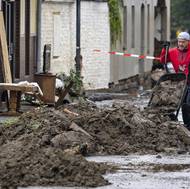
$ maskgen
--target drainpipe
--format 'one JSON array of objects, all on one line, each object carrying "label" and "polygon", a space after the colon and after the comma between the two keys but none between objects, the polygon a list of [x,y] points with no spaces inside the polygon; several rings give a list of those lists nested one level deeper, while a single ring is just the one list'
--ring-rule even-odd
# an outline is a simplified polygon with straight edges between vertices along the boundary
[{"label": "drainpipe", "polygon": [[80,77],[80,69],[81,71],[80,64],[81,61],[80,54],[81,49],[80,44],[80,18],[81,20],[80,15],[81,17],[80,12],[80,6],[81,0],[77,0],[76,3],[76,72]]},{"label": "drainpipe", "polygon": [[37,3],[37,43],[36,54],[37,58],[36,71],[39,72],[40,72],[41,64],[41,16],[42,18],[41,14],[42,10],[41,12],[42,8],[42,0],[38,0]]}]

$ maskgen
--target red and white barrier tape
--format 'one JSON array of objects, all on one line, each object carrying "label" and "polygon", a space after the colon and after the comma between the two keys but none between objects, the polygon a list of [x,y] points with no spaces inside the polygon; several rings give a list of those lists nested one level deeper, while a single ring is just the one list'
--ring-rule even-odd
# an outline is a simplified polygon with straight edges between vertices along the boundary
[{"label": "red and white barrier tape", "polygon": [[147,56],[143,55],[132,54],[117,52],[114,51],[110,52],[106,52],[96,49],[92,51],[95,51],[93,52],[104,53],[114,55],[118,55],[126,57],[133,57],[141,59],[147,59],[156,60],[160,60],[160,57]]}]

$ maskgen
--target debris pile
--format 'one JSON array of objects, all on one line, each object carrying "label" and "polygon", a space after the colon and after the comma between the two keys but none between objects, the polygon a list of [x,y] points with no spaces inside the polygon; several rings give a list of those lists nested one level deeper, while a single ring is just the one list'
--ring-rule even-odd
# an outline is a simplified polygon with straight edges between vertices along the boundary
[{"label": "debris pile", "polygon": [[165,152],[170,148],[174,148],[180,151],[189,151],[190,143],[189,133],[184,127],[177,122],[170,121],[170,118],[161,114],[156,110],[148,109],[141,111],[137,108],[130,105],[128,103],[124,104],[113,104],[113,108],[105,108],[101,110],[97,109],[97,110],[94,109],[88,110],[88,107],[84,105],[83,107],[79,106],[73,106],[67,107],[81,115],[71,119],[78,125],[91,135],[96,143],[95,148],[88,149],[88,153],[113,154],[120,154],[122,155],[132,153],[148,153]]},{"label": "debris pile", "polygon": [[150,104],[151,108],[157,108],[161,111],[166,111],[166,110],[171,112],[176,110],[178,106],[183,95],[183,94],[185,87],[185,81],[174,81],[169,80],[162,82],[158,85],[155,86],[152,96],[151,102]]},{"label": "debris pile", "polygon": [[[65,116],[53,110],[40,108],[24,114],[15,123],[11,122],[0,126],[0,139],[1,137],[0,146],[0,186],[79,186],[99,186],[109,184],[102,176],[107,170],[111,169],[109,165],[89,162],[81,155],[85,149],[85,145],[82,145],[82,141],[84,137],[84,134],[79,132],[75,132],[70,129],[70,120]],[[86,142],[89,140],[86,136]]]},{"label": "debris pile", "polygon": [[170,121],[169,117],[163,115],[151,109],[146,109],[143,111],[127,103],[116,103],[111,107],[100,109],[93,104],[86,103],[72,104],[57,109],[44,107],[35,109],[20,116],[19,120],[0,125],[0,186],[34,186],[38,185],[47,186],[98,186],[108,184],[102,176],[110,167],[105,164],[99,164],[86,161],[84,155],[103,155],[107,154],[118,155],[123,155],[133,153],[145,154],[150,153],[165,152],[169,153],[178,152],[178,153],[190,151],[190,135],[188,130],[178,123]]},{"label": "debris pile", "polygon": [[108,168],[105,164],[97,164],[86,160],[80,155],[75,154],[71,154],[55,148],[49,147],[44,148],[40,147],[29,140],[28,142],[29,144],[21,140],[16,142],[15,141],[1,147],[0,158],[1,158],[0,165],[0,178],[1,176],[0,185],[3,186],[93,186],[98,186],[109,184],[102,176],[103,172],[104,174]]},{"label": "debris pile", "polygon": [[173,106],[175,107],[179,104],[175,104],[180,101],[179,100],[182,94],[184,86],[184,82],[183,81],[179,82],[174,82],[176,83],[170,81],[167,81],[163,82],[159,85],[155,87],[155,95],[153,97],[152,102],[152,106]]}]

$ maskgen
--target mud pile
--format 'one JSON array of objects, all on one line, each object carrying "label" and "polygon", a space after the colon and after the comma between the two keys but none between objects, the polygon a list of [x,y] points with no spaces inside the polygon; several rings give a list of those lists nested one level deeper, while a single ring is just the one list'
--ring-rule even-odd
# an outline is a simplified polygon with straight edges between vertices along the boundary
[{"label": "mud pile", "polygon": [[[91,114],[87,107],[80,108],[82,107],[80,105],[77,109],[77,106],[67,107],[71,110],[79,113],[80,115],[70,119],[90,134],[93,138],[95,144],[93,148],[88,148],[88,153],[113,154],[118,154],[141,153],[146,153],[165,152],[171,149],[178,151],[190,151],[190,136],[188,131],[184,127],[177,122],[172,122],[169,117],[159,113],[157,110],[151,109],[146,109],[143,111],[141,111],[137,108],[132,106],[128,104],[114,104],[112,108],[109,108],[101,110],[97,109],[96,111],[95,108]],[[82,110],[80,109],[84,109],[84,116]]]},{"label": "mud pile", "polygon": [[177,152],[186,152],[190,150],[190,136],[188,131],[179,123],[170,121],[169,117],[163,115],[151,109],[145,109],[143,112],[127,103],[120,104],[116,103],[110,108],[99,109],[93,104],[84,103],[80,104],[71,104],[66,107],[61,107],[57,110],[50,108],[39,108],[23,114],[18,120],[12,123],[7,123],[0,126],[0,186],[34,186],[38,185],[49,186],[96,186],[108,184],[101,175],[109,168],[107,165],[87,162],[82,155],[113,154],[121,154],[138,153]]},{"label": "mud pile", "polygon": [[[14,123],[12,122],[7,122],[3,125],[0,126],[0,182],[0,186],[93,186],[91,187],[109,184],[101,175],[111,168],[105,164],[99,164],[87,161],[81,154],[85,148],[82,144],[84,134],[79,132],[74,132],[69,129],[70,122],[64,114],[59,115],[56,111],[48,109],[36,109],[21,116],[19,120]],[[58,147],[58,143],[59,139],[63,139],[62,141],[64,145]],[[70,139],[73,142],[69,142]]]},{"label": "mud pile", "polygon": [[162,82],[158,85],[156,85],[153,92],[151,101],[150,106],[154,108],[158,108],[161,111],[175,111],[177,108],[183,95],[185,83],[185,81],[174,81],[169,80]]},{"label": "mud pile", "polygon": [[104,174],[108,168],[106,165],[102,164],[102,165],[86,161],[81,155],[74,154],[70,154],[59,149],[51,148],[39,148],[39,146],[29,142],[30,144],[20,141],[9,143],[1,148],[0,157],[1,161],[0,162],[0,178],[1,176],[0,185],[3,186],[93,186],[99,186],[109,184],[102,176],[103,172]]}]

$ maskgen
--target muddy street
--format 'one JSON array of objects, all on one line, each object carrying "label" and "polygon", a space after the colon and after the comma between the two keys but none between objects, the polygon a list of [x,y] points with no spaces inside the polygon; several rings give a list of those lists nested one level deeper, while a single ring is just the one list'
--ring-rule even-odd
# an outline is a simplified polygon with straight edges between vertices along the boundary
[{"label": "muddy street", "polygon": [[0,167],[0,189],[150,189],[190,189],[190,33],[190,25],[187,21],[190,17],[190,0],[179,1],[175,0],[0,0]]},{"label": "muddy street", "polygon": [[[157,187],[163,178],[160,173],[161,169],[167,176],[168,170],[173,172],[177,171],[176,176],[167,179],[171,182],[171,187],[174,180],[179,180],[179,184],[185,179],[179,175],[183,172],[185,176],[189,169],[189,163],[181,163],[179,154],[184,154],[189,161],[190,143],[190,136],[189,132],[180,122],[172,121],[165,113],[163,114],[156,109],[147,106],[150,96],[150,92],[146,93],[142,93],[135,97],[130,96],[124,100],[101,101],[97,106],[95,102],[84,102],[69,104],[61,107],[57,109],[45,107],[39,107],[23,114],[16,119],[7,121],[1,124],[0,129],[0,186],[6,186],[23,187],[32,186],[57,187],[55,186],[74,187],[107,187],[112,188],[123,187],[134,188],[139,185],[139,180],[143,181],[145,186],[148,184],[148,180],[157,183]],[[168,155],[168,159],[179,156],[179,165],[168,165],[168,163],[164,163],[164,155]],[[144,162],[142,155],[146,155],[147,159],[157,157],[160,161],[157,166],[154,162]],[[140,159],[137,165],[132,161],[135,159]],[[189,182],[184,182],[182,186],[188,186]],[[164,154],[161,159],[158,154]]]},{"label": "muddy street", "polygon": [[[87,161],[104,162],[109,162],[109,164],[119,166],[119,170],[114,173],[104,175],[104,178],[112,185],[103,186],[94,188],[99,189],[157,189],[161,189],[165,188],[172,189],[188,189],[190,186],[190,178],[189,174],[190,168],[190,155],[173,155],[169,156],[162,154],[157,155],[139,155],[117,156],[95,156],[87,157]],[[93,187],[27,187],[27,189],[88,189]],[[22,189],[26,189],[26,188],[21,187]]]},{"label": "muddy street", "polygon": [[90,161],[95,160],[98,162],[108,162],[121,165],[121,169],[117,173],[113,174],[109,174],[104,177],[109,180],[114,184],[111,186],[100,187],[98,188],[106,189],[108,188],[113,189],[117,189],[115,188],[122,189],[126,188],[129,189],[161,189],[165,188],[174,189],[190,188],[189,170],[190,171],[190,155],[177,155],[169,156],[161,154],[159,155],[141,155],[143,156],[135,155],[122,156],[90,157],[88,158]]}]

